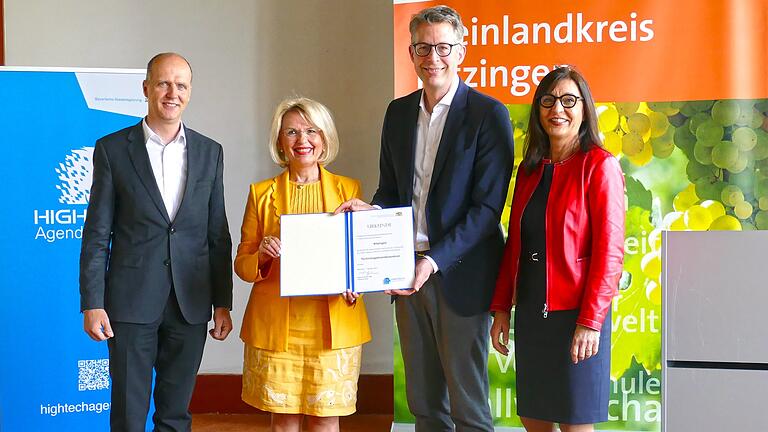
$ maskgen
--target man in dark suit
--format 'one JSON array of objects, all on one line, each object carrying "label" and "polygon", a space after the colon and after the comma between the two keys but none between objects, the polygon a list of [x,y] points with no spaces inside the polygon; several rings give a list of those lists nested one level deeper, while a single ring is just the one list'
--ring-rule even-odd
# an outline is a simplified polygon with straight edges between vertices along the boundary
[{"label": "man in dark suit", "polygon": [[[410,22],[411,43],[409,51],[416,72],[423,83],[423,89],[391,102],[386,113],[382,134],[379,184],[372,203],[381,207],[414,206],[415,244],[418,253],[413,290],[392,290],[397,297],[396,314],[405,368],[408,405],[416,417],[416,431],[490,431],[493,425],[488,403],[487,357],[490,320],[488,312],[503,249],[503,237],[499,223],[513,164],[513,140],[508,111],[501,103],[470,88],[458,78],[457,70],[464,58],[466,48],[462,43],[464,30],[459,15],[451,8],[440,6],[420,11]],[[367,209],[371,206],[354,199],[342,205],[338,211]]]},{"label": "man in dark suit", "polygon": [[156,431],[190,431],[192,418],[188,409],[206,338],[206,331],[213,307],[214,328],[209,332],[216,340],[224,340],[232,329],[230,312],[232,301],[231,242],[224,206],[222,146],[182,124],[181,117],[191,94],[192,70],[185,58],[173,53],[162,53],[150,60],[143,89],[148,101],[148,114],[140,123],[98,139],[94,152],[93,184],[84,228],[80,262],[80,292],[85,331],[94,341],[108,340],[112,389],[110,424],[113,431],[144,431],[150,400],[153,368],[156,373],[154,396],[156,411],[153,419]]}]

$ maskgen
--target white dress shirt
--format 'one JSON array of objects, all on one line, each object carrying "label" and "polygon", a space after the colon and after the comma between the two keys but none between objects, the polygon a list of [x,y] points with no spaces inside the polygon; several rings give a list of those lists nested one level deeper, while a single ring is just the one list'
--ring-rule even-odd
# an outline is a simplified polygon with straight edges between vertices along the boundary
[{"label": "white dress shirt", "polygon": [[[434,105],[431,115],[426,109],[424,91],[422,93],[416,133],[417,137],[415,151],[415,168],[414,172],[412,205],[414,210],[415,236],[415,250],[420,251],[426,251],[430,249],[426,216],[426,205],[430,188],[436,156],[450,107],[459,85],[459,77],[455,76],[449,89],[445,96]],[[436,263],[430,257],[426,256],[432,265],[435,273],[438,269]]]},{"label": "white dress shirt", "polygon": [[183,125],[181,125],[179,132],[170,142],[164,144],[162,138],[153,131],[147,124],[145,119],[142,123],[147,150],[154,175],[169,217],[173,221],[179,208],[184,193],[187,176],[186,139]]}]

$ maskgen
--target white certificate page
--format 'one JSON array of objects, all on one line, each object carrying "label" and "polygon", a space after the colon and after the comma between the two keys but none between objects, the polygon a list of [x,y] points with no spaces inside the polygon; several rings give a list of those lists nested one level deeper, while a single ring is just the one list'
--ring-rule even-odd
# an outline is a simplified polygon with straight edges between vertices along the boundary
[{"label": "white certificate page", "polygon": [[352,219],[351,245],[354,292],[367,292],[391,289],[405,289],[413,287],[414,269],[413,217],[411,207],[402,207],[355,212]]},{"label": "white certificate page", "polygon": [[333,216],[327,212],[321,214],[301,214],[281,216],[281,227],[280,286],[281,296],[318,295],[343,293],[347,286],[347,263],[345,247],[345,214]]}]

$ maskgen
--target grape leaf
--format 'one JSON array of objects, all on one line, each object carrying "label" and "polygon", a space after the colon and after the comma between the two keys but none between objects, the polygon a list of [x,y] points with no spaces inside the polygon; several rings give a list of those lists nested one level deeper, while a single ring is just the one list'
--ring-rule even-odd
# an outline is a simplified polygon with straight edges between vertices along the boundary
[{"label": "grape leaf", "polygon": [[625,179],[626,185],[626,192],[628,200],[628,206],[634,206],[649,210],[651,209],[652,201],[652,195],[650,191],[646,189],[644,185],[640,181],[635,178],[627,175]]},{"label": "grape leaf", "polygon": [[[612,313],[612,348],[611,375],[614,379],[622,375],[631,366],[633,357],[647,370],[652,371],[659,367],[661,342],[660,327],[661,307],[650,300],[646,293],[647,284],[651,282],[641,269],[641,262],[644,255],[651,250],[646,237],[654,228],[650,222],[650,211],[636,206],[631,206],[627,212],[626,239],[635,238],[638,244],[646,246],[644,250],[642,246],[637,248],[625,248],[624,270],[632,275],[630,286],[625,290],[620,291],[620,295],[614,302]],[[660,281],[653,280],[657,285]]]},{"label": "grape leaf", "polygon": [[631,365],[622,376],[612,382],[609,411],[609,422],[601,424],[601,429],[617,431],[653,431],[657,432],[661,429],[659,419],[661,412],[660,396],[661,370],[648,371],[641,365],[634,360]]}]

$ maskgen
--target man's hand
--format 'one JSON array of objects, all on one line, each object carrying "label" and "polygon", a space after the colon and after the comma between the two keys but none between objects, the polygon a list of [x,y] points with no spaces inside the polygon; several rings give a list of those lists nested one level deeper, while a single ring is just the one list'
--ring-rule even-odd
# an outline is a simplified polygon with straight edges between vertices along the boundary
[{"label": "man's hand", "polygon": [[423,285],[428,279],[433,272],[434,269],[432,265],[427,259],[421,258],[416,261],[414,281],[414,285],[412,289],[407,289],[385,290],[385,293],[389,295],[394,295],[409,296],[419,291]]},{"label": "man's hand", "polygon": [[337,208],[333,212],[334,215],[344,212],[354,211],[371,210],[376,208],[369,204],[357,198],[353,198],[343,203]]},{"label": "man's hand", "polygon": [[215,327],[209,330],[210,335],[215,339],[221,341],[225,340],[233,328],[232,322],[229,309],[224,307],[216,307],[214,310],[214,314],[213,318]]},{"label": "man's hand", "polygon": [[580,325],[577,325],[574,333],[571,350],[571,358],[574,364],[594,356],[598,353],[600,338],[600,332],[596,330]]},{"label": "man's hand", "polygon": [[89,309],[83,311],[84,319],[84,329],[90,338],[96,341],[103,341],[114,336],[107,313],[104,309]]}]

